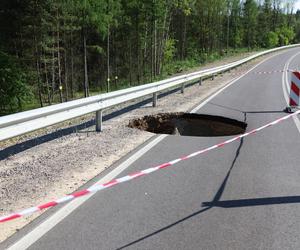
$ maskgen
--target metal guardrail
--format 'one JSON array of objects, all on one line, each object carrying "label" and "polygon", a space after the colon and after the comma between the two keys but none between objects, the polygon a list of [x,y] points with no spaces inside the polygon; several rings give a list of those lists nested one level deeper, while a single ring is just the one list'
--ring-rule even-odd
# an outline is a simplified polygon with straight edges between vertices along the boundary
[{"label": "metal guardrail", "polygon": [[89,113],[96,112],[96,131],[102,131],[102,111],[110,107],[132,100],[149,95],[153,94],[153,106],[156,106],[157,100],[157,93],[164,91],[173,87],[181,85],[181,92],[184,93],[184,88],[186,83],[198,80],[200,85],[203,78],[215,75],[229,70],[263,55],[280,50],[300,46],[300,44],[298,44],[281,47],[261,52],[235,62],[225,65],[178,76],[160,81],[126,89],[81,99],[37,109],[0,117],[0,141],[12,138],[24,134],[81,116]]}]

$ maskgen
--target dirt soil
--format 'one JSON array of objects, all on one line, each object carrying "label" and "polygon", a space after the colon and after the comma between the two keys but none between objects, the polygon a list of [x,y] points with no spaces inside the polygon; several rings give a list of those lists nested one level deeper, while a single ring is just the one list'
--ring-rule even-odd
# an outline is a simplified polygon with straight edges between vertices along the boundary
[{"label": "dirt soil", "polygon": [[181,113],[161,113],[153,115],[148,115],[141,118],[134,119],[129,121],[129,127],[158,134],[175,134],[175,122],[185,113],[179,112]]},{"label": "dirt soil", "polygon": [[[129,120],[147,115],[151,115],[163,112],[186,112],[190,110],[204,99],[228,83],[234,78],[250,69],[254,65],[264,58],[260,58],[235,69],[233,74],[226,73],[217,77],[213,80],[204,80],[202,86],[196,84],[186,89],[183,95],[179,91],[158,100],[158,106],[153,108],[151,103],[139,107],[133,110],[110,119],[104,123],[104,130],[100,133],[95,133],[95,126],[89,126],[94,118],[93,114],[66,122],[0,143],[0,216],[4,215],[46,202],[72,192],[107,168],[141,144],[151,138],[155,134],[127,127]],[[39,215],[37,213],[31,216],[0,224],[0,243]],[[196,70],[228,63],[249,55],[245,53],[243,56],[228,58],[217,63],[207,65]],[[108,114],[118,111],[127,106],[138,102],[136,101],[120,105],[104,112]],[[70,133],[63,133],[73,126],[82,124]]]}]

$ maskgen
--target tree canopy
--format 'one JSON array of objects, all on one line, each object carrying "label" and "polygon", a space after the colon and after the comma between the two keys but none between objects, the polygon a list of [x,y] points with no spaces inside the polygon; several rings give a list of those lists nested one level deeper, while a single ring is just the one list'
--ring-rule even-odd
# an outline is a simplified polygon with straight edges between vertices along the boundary
[{"label": "tree canopy", "polygon": [[72,0],[1,0],[0,7],[0,109],[5,110],[21,110],[28,97],[36,99],[41,106],[89,95],[91,90],[111,91],[118,88],[140,84],[155,80],[170,69],[175,62],[192,60],[200,64],[215,55],[222,55],[231,50],[267,48],[298,42],[300,38],[300,12],[293,9],[293,0],[282,1],[278,0],[182,0]]}]

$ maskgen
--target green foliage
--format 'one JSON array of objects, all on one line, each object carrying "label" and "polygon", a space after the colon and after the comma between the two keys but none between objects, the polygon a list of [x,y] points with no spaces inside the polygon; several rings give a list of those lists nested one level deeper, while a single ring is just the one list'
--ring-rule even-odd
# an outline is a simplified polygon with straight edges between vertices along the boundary
[{"label": "green foliage", "polygon": [[11,58],[6,54],[0,51],[0,104],[1,110],[9,109],[14,110],[16,109],[21,110],[24,103],[31,97],[32,97],[31,92],[26,80],[26,76],[12,58]]},{"label": "green foliage", "polygon": [[279,38],[279,43],[281,46],[286,45],[287,45],[291,42],[292,42],[295,36],[295,33],[293,29],[289,27],[285,26],[281,28],[278,28],[276,31],[276,32]]},{"label": "green foliage", "polygon": [[279,38],[277,33],[275,32],[274,32],[271,31],[267,33],[266,38],[266,42],[265,40],[266,47],[271,48],[272,48],[277,46],[279,42]]},{"label": "green foliage", "polygon": [[176,40],[174,39],[167,39],[165,44],[164,57],[164,62],[167,64],[171,62],[174,58],[176,51]]},{"label": "green foliage", "polygon": [[[6,53],[1,54],[1,73],[6,80],[1,82],[1,104],[3,108],[22,106],[30,91],[25,83],[30,82],[34,100],[23,108],[48,105],[77,98],[80,93],[96,90],[107,91],[107,78],[112,79],[110,89],[114,90],[153,81],[166,75],[177,73],[200,64],[216,60],[234,51],[238,52],[241,48],[254,49],[284,45],[300,41],[300,11],[293,14],[290,0],[284,6],[280,0],[266,0],[262,1],[252,0],[144,0],[45,0],[41,1],[31,0],[0,0],[0,50]],[[10,72],[19,72],[18,77]]]},{"label": "green foliage", "polygon": [[96,53],[100,55],[105,55],[105,49],[104,51],[103,47],[96,45],[91,45],[87,47],[91,50],[89,51]]},{"label": "green foliage", "polygon": [[243,10],[245,18],[244,20],[245,40],[245,44],[247,44],[248,48],[252,48],[256,47],[257,43],[256,40],[257,28],[256,30],[257,24],[258,7],[255,0],[246,0],[244,4],[244,10]]}]

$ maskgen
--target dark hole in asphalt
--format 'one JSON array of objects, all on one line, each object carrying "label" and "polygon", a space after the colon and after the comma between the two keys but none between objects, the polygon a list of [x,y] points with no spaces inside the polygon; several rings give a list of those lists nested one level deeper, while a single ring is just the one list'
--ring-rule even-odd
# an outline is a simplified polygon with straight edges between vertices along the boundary
[{"label": "dark hole in asphalt", "polygon": [[247,124],[243,122],[225,117],[208,115],[201,114],[185,113],[161,113],[155,115],[147,116],[129,121],[129,127],[138,129],[158,134],[165,134],[187,136],[200,136],[204,137],[221,136],[228,136],[232,135],[243,134],[246,130]]}]

